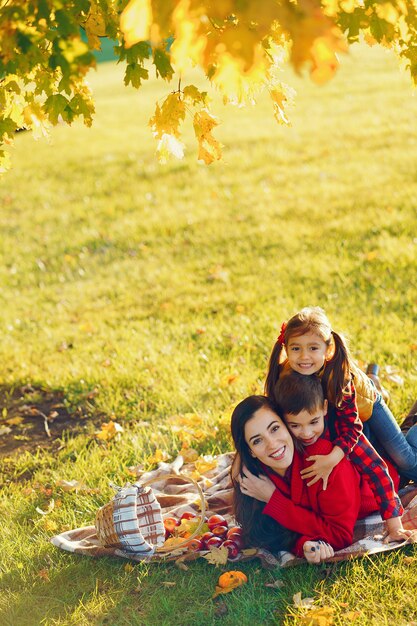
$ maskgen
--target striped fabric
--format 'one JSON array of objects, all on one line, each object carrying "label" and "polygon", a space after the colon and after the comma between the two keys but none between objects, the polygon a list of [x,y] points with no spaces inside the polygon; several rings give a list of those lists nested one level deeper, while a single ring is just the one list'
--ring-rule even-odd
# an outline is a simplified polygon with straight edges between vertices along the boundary
[{"label": "striped fabric", "polygon": [[162,546],[165,540],[165,531],[162,519],[161,508],[151,488],[147,487],[143,488],[138,484],[122,487],[115,496],[113,502],[113,518],[114,530],[119,540],[121,549],[127,552],[138,553],[149,556],[153,554],[156,548]]}]

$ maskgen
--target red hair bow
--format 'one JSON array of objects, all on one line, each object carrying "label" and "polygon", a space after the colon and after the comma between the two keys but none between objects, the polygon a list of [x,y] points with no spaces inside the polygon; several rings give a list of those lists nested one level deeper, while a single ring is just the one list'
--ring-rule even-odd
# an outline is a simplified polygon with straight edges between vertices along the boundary
[{"label": "red hair bow", "polygon": [[285,322],[283,322],[281,326],[280,333],[277,339],[277,341],[280,345],[284,345],[284,339],[285,331],[287,327],[287,323]]}]

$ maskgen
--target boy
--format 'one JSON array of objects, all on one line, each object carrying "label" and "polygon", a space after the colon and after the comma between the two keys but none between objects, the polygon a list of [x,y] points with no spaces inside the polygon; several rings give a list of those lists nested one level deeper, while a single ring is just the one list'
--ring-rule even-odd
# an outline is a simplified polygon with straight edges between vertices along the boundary
[{"label": "boy", "polygon": [[[336,438],[335,421],[327,416],[328,403],[324,398],[323,390],[320,378],[314,375],[303,375],[291,370],[288,374],[281,376],[277,383],[276,392],[278,407],[296,441],[303,446],[313,446],[321,437],[332,440]],[[372,490],[379,506],[388,501],[392,502],[392,509],[400,510],[394,504],[398,501],[398,497],[394,490],[394,484],[381,481],[376,494],[374,487]],[[388,535],[386,541],[403,541],[409,532],[403,529],[400,515],[398,514],[386,520]],[[378,472],[378,467],[376,463],[368,463],[367,459],[363,457],[363,445],[359,464],[355,454],[355,446],[349,456],[364,480],[369,481],[368,477],[361,472],[361,465],[364,464],[374,469],[376,474],[386,476],[385,472]],[[301,473],[303,479],[309,479],[312,473],[311,468],[319,455],[307,457],[307,460],[314,463],[308,468],[304,469]],[[331,454],[339,457],[339,462],[344,455],[341,449],[335,446]],[[370,444],[362,434],[369,451],[369,457],[375,458],[376,453]],[[398,487],[398,474],[395,469],[390,466],[390,472]],[[328,475],[323,480],[323,490],[327,487]],[[386,466],[383,460],[379,457],[381,466]],[[315,484],[317,478],[306,485]]]}]

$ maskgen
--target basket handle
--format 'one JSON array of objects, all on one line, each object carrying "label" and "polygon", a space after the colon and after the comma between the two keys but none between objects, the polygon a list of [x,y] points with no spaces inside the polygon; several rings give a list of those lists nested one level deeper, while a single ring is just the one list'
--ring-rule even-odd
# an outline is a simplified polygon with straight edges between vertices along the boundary
[{"label": "basket handle", "polygon": [[203,492],[198,482],[189,476],[182,475],[181,473],[171,473],[169,474],[161,475],[139,484],[143,487],[150,486],[154,483],[169,478],[183,478],[194,485],[201,500],[200,506],[201,514],[200,520],[196,528],[192,534],[181,543],[177,544],[174,548],[165,548],[162,546],[155,549],[157,553],[169,554],[170,552],[174,552],[184,547],[194,538],[198,535],[204,523],[204,519],[206,510],[206,504]]}]

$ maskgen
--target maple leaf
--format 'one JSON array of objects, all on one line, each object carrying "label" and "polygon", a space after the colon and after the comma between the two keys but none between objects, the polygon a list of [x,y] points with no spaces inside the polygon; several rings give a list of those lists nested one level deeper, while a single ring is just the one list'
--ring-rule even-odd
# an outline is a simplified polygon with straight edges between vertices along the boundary
[{"label": "maple leaf", "polygon": [[179,137],[179,126],[185,117],[185,104],[182,99],[180,93],[176,92],[167,96],[163,102],[161,107],[157,104],[154,116],[148,121],[156,137],[161,139],[165,134]]},{"label": "maple leaf", "polygon": [[211,132],[219,123],[213,115],[206,109],[202,109],[202,110],[194,114],[193,123],[194,130],[199,146],[198,160],[202,160],[207,164],[220,159],[222,155],[222,144],[212,136]]},{"label": "maple leaf", "polygon": [[301,608],[309,608],[313,606],[314,599],[309,597],[302,599],[302,595],[301,592],[297,592],[297,593],[293,595],[293,602],[296,607]]},{"label": "maple leaf", "polygon": [[169,55],[161,48],[155,48],[153,55],[153,62],[156,68],[157,77],[160,76],[165,79],[169,82],[171,80],[174,73],[174,69],[172,67],[170,62]]},{"label": "maple leaf", "polygon": [[116,422],[112,420],[108,422],[101,425],[101,430],[95,433],[97,438],[103,441],[107,441],[115,437],[123,432],[123,427]]},{"label": "maple leaf", "polygon": [[202,556],[211,564],[218,566],[225,565],[228,560],[228,551],[227,547],[222,546],[218,547],[212,547],[208,553]]},{"label": "maple leaf", "polygon": [[141,65],[137,63],[127,64],[124,80],[124,85],[132,84],[133,87],[138,88],[142,85],[142,79],[148,79],[148,70]]},{"label": "maple leaf", "polygon": [[93,0],[90,5],[89,15],[84,23],[84,27],[90,47],[99,50],[101,49],[101,45],[99,37],[104,37],[106,34],[106,25],[104,17],[97,3]]},{"label": "maple leaf", "polygon": [[302,625],[309,626],[331,626],[334,622],[334,609],[330,607],[319,607],[310,609],[307,614],[301,616],[297,616],[297,623]]}]

